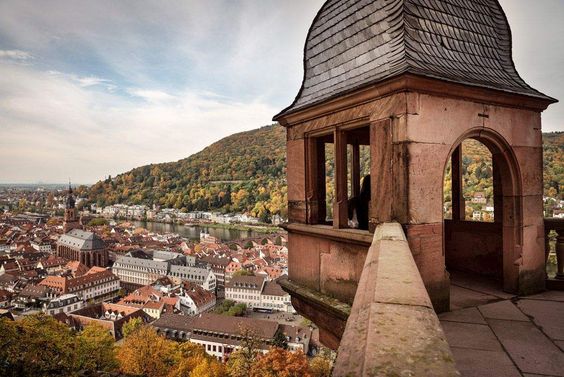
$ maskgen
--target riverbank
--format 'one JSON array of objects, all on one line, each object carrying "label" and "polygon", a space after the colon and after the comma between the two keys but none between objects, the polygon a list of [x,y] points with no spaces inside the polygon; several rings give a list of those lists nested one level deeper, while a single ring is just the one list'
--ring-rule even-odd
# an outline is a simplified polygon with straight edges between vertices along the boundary
[{"label": "riverbank", "polygon": [[173,233],[185,238],[196,241],[200,241],[200,234],[203,232],[225,242],[250,238],[259,238],[267,236],[274,233],[283,233],[283,229],[276,227],[260,226],[237,224],[221,224],[193,223],[187,224],[141,221],[129,220],[133,227],[141,227],[158,234],[166,234]]},{"label": "riverbank", "polygon": [[185,226],[192,227],[190,226],[204,227],[216,229],[234,230],[238,231],[253,232],[265,234],[279,233],[283,233],[285,232],[282,228],[275,226],[258,225],[236,224],[205,223],[191,223],[189,224],[185,224]]}]

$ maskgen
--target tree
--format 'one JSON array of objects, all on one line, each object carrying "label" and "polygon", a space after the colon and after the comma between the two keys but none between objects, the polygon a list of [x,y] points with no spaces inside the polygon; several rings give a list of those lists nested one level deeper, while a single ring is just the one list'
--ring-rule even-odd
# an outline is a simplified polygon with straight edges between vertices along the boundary
[{"label": "tree", "polygon": [[91,220],[90,220],[88,224],[88,226],[100,226],[107,225],[108,223],[108,221],[104,218],[95,218]]},{"label": "tree", "polygon": [[240,269],[242,270],[235,271],[233,274],[234,278],[236,276],[255,276],[255,274],[253,272],[246,269]]},{"label": "tree", "polygon": [[215,359],[207,354],[202,346],[188,342],[178,345],[175,357],[176,357],[175,366],[168,376],[169,377],[199,376],[220,377],[227,376],[227,372],[224,366]]},{"label": "tree", "polygon": [[287,339],[285,335],[281,331],[277,331],[273,340],[273,345],[278,348],[286,349],[288,348]]},{"label": "tree", "polygon": [[85,328],[77,337],[76,358],[75,364],[78,370],[85,370],[109,372],[116,370],[118,366],[114,348],[114,339],[106,329],[99,325],[94,323],[86,326]]},{"label": "tree", "polygon": [[318,355],[311,360],[309,364],[310,371],[313,377],[330,377],[331,375],[332,365],[330,360],[322,355]]},{"label": "tree", "polygon": [[122,328],[122,332],[124,337],[127,337],[138,329],[142,326],[143,326],[143,322],[141,318],[132,318],[124,324]]},{"label": "tree", "polygon": [[176,343],[159,336],[154,328],[147,326],[142,326],[127,336],[119,349],[117,355],[121,371],[126,374],[141,375],[148,377],[159,377],[170,373],[176,359]]},{"label": "tree", "polygon": [[231,354],[227,364],[230,377],[249,377],[251,374],[251,369],[255,360],[257,357],[259,352],[258,350],[261,344],[260,339],[257,334],[252,328],[242,327],[238,330],[242,338],[240,342],[240,349]]},{"label": "tree", "polygon": [[0,327],[0,344],[4,346],[0,352],[3,361],[0,367],[3,376],[29,376],[72,375],[76,370],[74,354],[75,344],[74,338],[68,328],[51,317],[41,314],[28,316],[19,321],[13,322],[2,319]]},{"label": "tree", "polygon": [[306,357],[304,353],[300,351],[295,352],[291,352],[278,348],[271,348],[268,353],[260,357],[254,362],[250,371],[250,377],[312,377]]},{"label": "tree", "polygon": [[196,367],[194,368],[190,374],[190,377],[228,377],[227,371],[224,365],[218,362],[217,360],[208,358],[200,359],[200,360]]}]

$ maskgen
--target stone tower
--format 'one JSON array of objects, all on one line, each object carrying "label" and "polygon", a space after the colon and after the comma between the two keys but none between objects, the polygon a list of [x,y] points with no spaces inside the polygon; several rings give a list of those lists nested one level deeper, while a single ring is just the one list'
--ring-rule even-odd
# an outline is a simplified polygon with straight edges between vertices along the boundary
[{"label": "stone tower", "polygon": [[[437,311],[449,310],[450,271],[464,270],[494,276],[506,292],[531,293],[545,289],[541,113],[556,100],[530,87],[519,75],[513,63],[511,30],[498,0],[464,1],[440,0],[327,0],[319,11],[309,31],[304,50],[304,80],[294,102],[273,118],[287,129],[288,235],[288,283],[284,288],[291,294],[294,307],[319,325],[321,341],[335,349],[345,325],[331,300],[352,304],[375,226],[381,223],[396,221],[402,225],[421,276]],[[495,221],[490,223],[471,222],[464,218],[464,199],[461,192],[461,143],[468,138],[478,140],[491,151],[493,164],[493,194]],[[371,182],[369,200],[364,200],[368,221],[366,229],[349,229],[350,204],[362,196],[363,176]],[[443,185],[448,163],[452,166],[453,219],[445,219],[443,213]],[[368,167],[361,168],[360,150],[369,150]]]},{"label": "stone tower", "polygon": [[64,234],[68,232],[73,229],[80,229],[81,227],[78,217],[77,212],[75,205],[75,201],[71,185],[69,184],[69,188],[66,201],[65,208],[63,227]]}]

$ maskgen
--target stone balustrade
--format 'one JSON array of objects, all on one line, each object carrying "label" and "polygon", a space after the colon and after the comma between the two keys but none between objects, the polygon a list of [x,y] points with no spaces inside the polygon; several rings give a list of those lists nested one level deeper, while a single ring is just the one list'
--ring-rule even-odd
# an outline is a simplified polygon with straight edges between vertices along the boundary
[{"label": "stone balustrade", "polygon": [[[552,289],[564,289],[564,219],[554,218],[547,218],[544,220],[545,226],[545,247],[547,266],[547,288]],[[556,257],[557,264],[556,273],[548,270],[549,258],[552,253],[552,249]],[[555,248],[553,250],[551,244],[555,242]]]},{"label": "stone balustrade", "polygon": [[401,225],[397,223],[386,223],[378,226],[375,232],[372,244],[368,252],[354,301],[338,351],[333,376],[458,376],[453,357],[416,265]]}]

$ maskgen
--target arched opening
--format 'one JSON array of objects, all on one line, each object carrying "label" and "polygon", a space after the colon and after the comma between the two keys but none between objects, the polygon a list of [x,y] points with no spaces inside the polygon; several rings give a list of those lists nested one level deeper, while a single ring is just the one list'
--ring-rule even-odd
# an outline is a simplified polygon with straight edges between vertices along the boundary
[{"label": "arched opening", "polygon": [[454,144],[445,166],[443,183],[444,247],[446,269],[456,281],[457,275],[482,280],[507,292],[517,293],[519,283],[518,268],[515,262],[519,259],[521,240],[520,216],[521,212],[520,203],[517,199],[520,195],[518,166],[511,149],[501,136],[491,131],[476,129],[462,137]]}]

